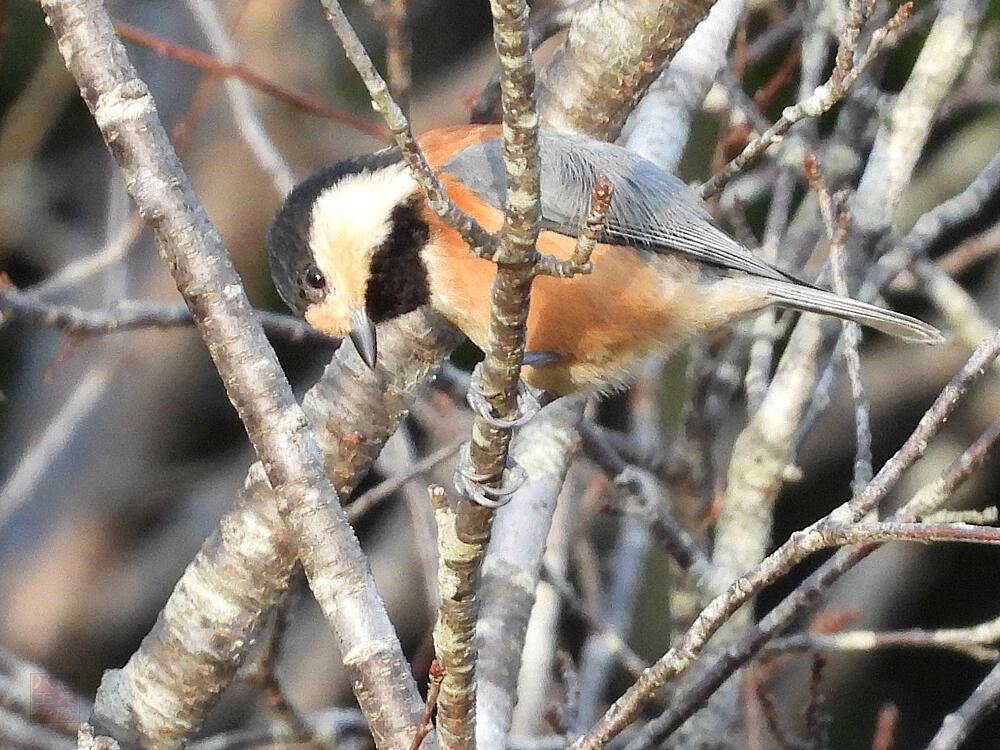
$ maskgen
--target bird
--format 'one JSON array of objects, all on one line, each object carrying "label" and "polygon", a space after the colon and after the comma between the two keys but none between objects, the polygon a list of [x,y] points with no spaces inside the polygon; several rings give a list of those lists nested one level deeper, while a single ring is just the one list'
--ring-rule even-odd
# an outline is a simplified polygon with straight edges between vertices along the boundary
[{"label": "bird", "polygon": [[[591,206],[591,189],[601,174],[613,188],[611,203],[592,258],[592,272],[565,278],[538,275],[532,286],[522,381],[555,397],[578,392],[611,392],[625,385],[638,362],[655,353],[668,353],[690,339],[772,306],[848,319],[912,342],[935,343],[944,340],[937,329],[915,318],[839,295],[802,280],[760,258],[718,226],[701,199],[682,180],[626,148],[584,136],[542,129],[539,133],[541,226],[537,251],[562,259],[570,258]],[[490,316],[490,288],[497,266],[471,253],[467,244],[433,212],[396,148],[338,161],[320,169],[292,189],[267,231],[268,260],[276,290],[288,306],[324,334],[351,338],[365,362],[374,367],[377,354],[377,325],[427,304],[485,349]],[[417,139],[429,162],[456,205],[492,234],[502,227],[506,182],[500,125],[467,125],[434,129]]]}]

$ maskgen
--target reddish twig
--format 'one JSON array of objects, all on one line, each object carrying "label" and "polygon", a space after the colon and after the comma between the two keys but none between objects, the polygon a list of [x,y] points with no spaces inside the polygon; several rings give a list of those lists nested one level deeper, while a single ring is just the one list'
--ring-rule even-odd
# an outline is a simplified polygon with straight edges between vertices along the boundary
[{"label": "reddish twig", "polygon": [[431,720],[437,705],[437,701],[443,679],[445,675],[445,668],[440,660],[434,659],[431,663],[429,670],[429,683],[424,712],[418,725],[410,750],[418,750],[424,739],[431,730]]},{"label": "reddish twig", "polygon": [[[850,382],[855,409],[856,454],[852,489],[854,493],[859,493],[872,477],[872,439],[870,421],[870,404],[863,385],[859,350],[861,338],[860,326],[852,321],[843,321],[844,339],[845,344],[843,352]],[[849,295],[843,256],[844,242],[850,227],[850,214],[845,210],[840,210],[837,200],[831,196],[822,175],[817,158],[812,154],[807,154],[803,161],[809,183],[816,195],[830,242],[830,260],[834,291],[845,296]]]},{"label": "reddish twig", "polygon": [[822,682],[827,661],[827,655],[823,653],[813,653],[809,683],[809,700],[805,714],[806,735],[811,746],[815,748],[824,748],[828,746],[824,737],[827,722],[827,718],[823,711],[825,697],[822,691]]},{"label": "reddish twig", "polygon": [[892,703],[886,703],[882,707],[878,715],[871,745],[871,750],[892,750],[895,743],[895,738],[900,716],[899,709]]},{"label": "reddish twig", "polygon": [[332,106],[312,96],[294,90],[267,78],[243,65],[223,62],[208,54],[163,39],[122,21],[115,21],[114,25],[117,32],[123,39],[145,46],[162,56],[178,60],[213,74],[237,78],[254,87],[295,108],[350,126],[384,141],[389,135],[381,125]]},{"label": "reddish twig", "polygon": [[605,219],[614,193],[614,187],[603,174],[599,174],[591,192],[592,201],[590,214],[585,219],[571,258],[567,260],[560,260],[550,256],[539,257],[535,264],[535,274],[555,276],[561,278],[568,278],[577,274],[590,273],[592,269],[591,256],[598,240],[599,235],[603,232]]},{"label": "reddish twig", "polygon": [[753,98],[754,102],[762,112],[766,112],[793,79],[801,58],[801,47],[796,45],[791,48],[783,61],[767,83],[755,92]]},{"label": "reddish twig", "polygon": [[873,59],[884,44],[887,36],[901,27],[912,12],[913,1],[904,3],[887,23],[872,34],[868,46],[856,63],[852,63],[856,46],[856,30],[849,28],[842,38],[837,57],[837,63],[829,79],[809,96],[794,105],[784,109],[781,116],[768,130],[746,146],[739,155],[700,187],[699,192],[702,198],[707,198],[717,193],[737,174],[774,144],[798,121],[823,114],[843,98],[860,75]]}]

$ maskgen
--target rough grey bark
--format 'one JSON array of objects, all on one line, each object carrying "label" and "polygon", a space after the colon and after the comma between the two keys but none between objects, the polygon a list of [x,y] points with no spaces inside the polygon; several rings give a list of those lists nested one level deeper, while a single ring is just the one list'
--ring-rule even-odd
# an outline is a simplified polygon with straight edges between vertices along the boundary
[{"label": "rough grey bark", "polygon": [[714,0],[607,0],[589,6],[579,12],[570,27],[568,36],[539,81],[538,92],[539,110],[547,127],[558,130],[581,133],[603,140],[614,140],[637,102],[711,8]]},{"label": "rough grey bark", "polygon": [[[278,510],[291,530],[315,595],[334,628],[359,702],[369,719],[378,747],[406,748],[422,709],[417,690],[356,538],[344,517],[308,421],[296,401],[248,301],[219,236],[196,199],[157,116],[152,96],[134,71],[101,3],[96,0],[46,0],[42,5],[62,53],[141,213],[153,229],[157,244],[203,336],[231,400],[245,426],[278,501]],[[175,746],[184,736],[169,732],[160,746]],[[157,731],[157,720],[141,729]]]}]

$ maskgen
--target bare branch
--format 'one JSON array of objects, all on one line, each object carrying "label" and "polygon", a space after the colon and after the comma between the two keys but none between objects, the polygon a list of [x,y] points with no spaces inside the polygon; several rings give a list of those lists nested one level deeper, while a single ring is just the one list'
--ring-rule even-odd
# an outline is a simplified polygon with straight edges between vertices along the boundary
[{"label": "bare branch", "polygon": [[891,224],[902,195],[929,135],[935,112],[946,98],[972,50],[975,31],[986,9],[985,0],[944,0],[939,13],[923,45],[913,69],[889,114],[878,131],[862,177],[852,203],[853,218],[858,228],[865,232],[878,231]]},{"label": "bare branch", "polygon": [[239,64],[219,60],[202,52],[169,42],[122,21],[115,21],[115,28],[122,38],[147,47],[162,55],[177,59],[206,71],[238,79],[296,108],[349,126],[380,139],[386,138],[386,131],[376,123],[332,106],[314,97],[295,91],[269,79]]},{"label": "bare branch", "polygon": [[[70,305],[63,305],[41,301],[34,292],[22,292],[4,287],[0,283],[0,315],[4,321],[20,320],[43,326],[55,328],[68,334],[89,336],[131,331],[143,328],[165,328],[192,327],[195,323],[186,305],[142,300],[121,300],[108,310],[88,310]],[[267,332],[293,342],[308,342],[319,344],[335,345],[337,340],[320,333],[300,319],[290,315],[262,310],[254,310]]]},{"label": "bare branch", "polygon": [[565,476],[574,456],[576,429],[582,418],[584,399],[571,397],[557,400],[547,406],[516,434],[511,450],[512,458],[525,470],[525,480],[507,505],[498,510],[486,556],[482,564],[482,577],[478,594],[481,601],[476,634],[478,653],[476,742],[480,750],[501,750],[506,743],[518,694],[517,687],[529,622],[535,604],[543,556]]},{"label": "bare branch", "polygon": [[[595,727],[571,745],[572,750],[598,750],[635,719],[640,710],[663,684],[688,668],[707,641],[729,617],[757,592],[777,579],[803,558],[826,544],[825,530],[832,523],[844,528],[850,523],[855,523],[873,509],[906,469],[922,455],[930,438],[940,427],[987,365],[1000,355],[1000,331],[990,339],[984,342],[939,396],[902,447],[882,468],[861,494],[806,529],[795,533],[782,545],[748,573],[737,578],[723,594],[717,597],[704,609],[690,629],[612,705]],[[634,747],[650,747],[649,743],[662,739],[659,722],[653,722],[645,727]]]},{"label": "bare branch", "polygon": [[[844,343],[843,352],[851,385],[852,395],[854,401],[856,452],[854,477],[852,489],[855,494],[859,493],[872,477],[872,441],[870,421],[870,406],[861,377],[861,366],[859,350],[861,338],[860,326],[856,322],[844,320],[842,324],[844,332]],[[804,165],[810,185],[816,194],[830,243],[830,263],[832,270],[833,290],[844,296],[849,296],[844,257],[844,241],[850,225],[850,213],[837,209],[836,217],[832,200],[822,176],[816,156],[809,154],[805,159]],[[849,5],[849,13],[860,12],[851,10],[857,3]]]},{"label": "bare branch", "polygon": [[539,83],[539,106],[547,127],[557,130],[580,133],[604,140],[614,140],[635,104],[708,12],[713,3],[702,0],[615,0],[594,4],[580,11],[573,20],[566,40],[549,65]]},{"label": "bare branch", "polygon": [[404,112],[408,110],[412,83],[411,70],[411,46],[409,36],[407,6],[406,0],[366,0],[375,18],[383,28],[386,41],[386,64],[388,81],[392,94]]},{"label": "bare branch", "polygon": [[429,671],[429,681],[424,713],[421,718],[410,750],[418,750],[432,727],[431,720],[436,708],[442,682],[445,675],[445,668],[439,660],[435,659],[431,663]]},{"label": "bare branch", "polygon": [[[414,682],[363,555],[326,474],[324,462],[309,423],[295,399],[227,255],[217,230],[212,226],[189,185],[158,119],[150,91],[135,73],[105,11],[98,0],[47,0],[42,6],[56,34],[60,49],[111,151],[123,170],[130,193],[153,229],[157,242],[193,315],[278,498],[279,509],[294,534],[299,554],[317,599],[336,630],[353,687],[382,747],[407,749],[422,708]],[[178,733],[165,735],[164,748],[182,741],[191,728],[182,724]]]},{"label": "bare branch", "polygon": [[[670,710],[645,726],[627,750],[647,750],[660,744],[683,724],[717,688],[764,646],[772,636],[803,613],[835,581],[876,549],[878,545],[860,545],[839,550],[832,558],[823,564],[763,618],[759,625],[752,627],[711,664],[685,691],[676,697]],[[938,491],[918,494],[891,517],[893,521],[911,522],[939,507],[933,503],[944,501],[997,446],[1000,436],[995,423],[979,440],[952,463],[932,486]],[[887,490],[886,482],[880,482],[883,473],[892,464],[895,477],[915,460],[911,449],[920,447],[920,438],[914,439],[918,432],[923,433],[935,420],[943,418],[940,410],[960,391],[965,389],[976,372],[981,372],[1000,352],[1000,332],[982,345],[937,399],[905,446],[887,463],[869,486],[869,491],[878,481],[882,486],[876,490],[881,493]]]},{"label": "bare branch", "polygon": [[[900,6],[893,18],[883,27],[874,32],[863,55],[855,62],[853,58],[853,45],[856,41],[856,31],[844,35],[838,48],[837,63],[829,79],[819,87],[807,98],[785,109],[781,117],[764,133],[747,145],[739,155],[699,188],[700,197],[706,198],[716,194],[738,173],[785,135],[794,124],[804,119],[821,115],[846,96],[850,88],[876,55],[889,34],[899,28],[909,16],[914,3],[908,2]],[[855,0],[855,4],[860,5],[859,0]]]},{"label": "bare branch", "polygon": [[934,648],[951,650],[981,661],[995,661],[1000,654],[997,646],[1000,642],[1000,616],[990,621],[969,627],[932,630],[915,629],[891,631],[856,630],[825,634],[798,634],[775,639],[765,647],[768,653],[777,653],[789,651],[869,651],[888,648]]},{"label": "bare branch", "polygon": [[998,662],[963,704],[954,712],[945,717],[939,730],[928,745],[926,750],[954,750],[960,747],[973,729],[1000,705],[1000,662]]},{"label": "bare branch", "polygon": [[455,455],[461,446],[461,441],[455,441],[445,445],[416,462],[406,471],[395,476],[389,477],[374,487],[360,495],[349,504],[346,509],[348,519],[353,525],[368,513],[380,505],[409,482],[432,469]]},{"label": "bare branch", "polygon": [[[232,681],[246,648],[269,611],[287,587],[297,550],[278,513],[273,493],[259,464],[252,465],[234,508],[225,515],[175,587],[156,624],[122,670],[107,671],[96,700],[95,715],[102,724],[123,726],[149,744],[171,747],[198,727],[224,687]],[[457,343],[457,332],[431,312],[421,310],[380,328],[380,361],[385,363],[384,377],[373,377],[352,346],[340,347],[319,381],[304,395],[303,409],[314,427],[337,492],[345,498],[364,477],[381,448],[411,406],[418,388],[432,376],[442,359]],[[197,612],[199,628],[192,628],[191,612]],[[417,717],[406,736],[407,749]]]}]

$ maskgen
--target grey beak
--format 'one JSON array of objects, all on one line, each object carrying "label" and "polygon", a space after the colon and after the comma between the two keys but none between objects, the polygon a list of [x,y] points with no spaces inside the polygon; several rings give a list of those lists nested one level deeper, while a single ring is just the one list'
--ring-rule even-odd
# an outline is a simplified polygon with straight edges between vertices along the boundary
[{"label": "grey beak", "polygon": [[377,355],[377,345],[375,324],[371,320],[364,309],[352,311],[352,327],[350,338],[362,360],[371,368],[375,366]]}]

